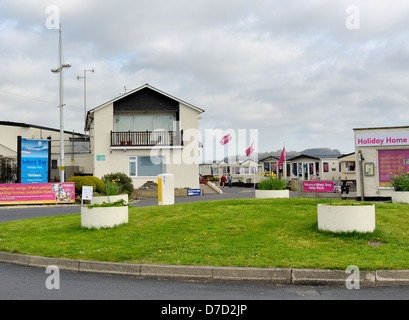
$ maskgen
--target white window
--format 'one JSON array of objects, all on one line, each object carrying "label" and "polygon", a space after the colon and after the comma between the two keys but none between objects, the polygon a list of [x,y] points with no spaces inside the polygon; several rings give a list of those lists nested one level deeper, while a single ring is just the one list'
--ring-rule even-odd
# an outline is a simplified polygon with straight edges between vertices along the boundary
[{"label": "white window", "polygon": [[240,174],[249,174],[249,167],[243,167],[241,168],[240,169]]},{"label": "white window", "polygon": [[129,177],[147,177],[156,176],[165,172],[164,165],[163,157],[139,156],[138,157],[134,156],[130,156],[128,159],[129,167]]},{"label": "white window", "polygon": [[176,115],[174,114],[139,114],[135,115],[115,115],[115,128],[117,132],[136,131],[151,131],[158,130],[173,131],[175,130],[174,126]]},{"label": "white window", "polygon": [[133,116],[124,116],[120,115],[122,116],[116,116],[116,131],[118,132],[133,131],[134,123],[134,121]]},{"label": "white window", "polygon": [[132,177],[136,177],[137,175],[137,157],[130,157],[128,158],[129,166],[129,176]]}]

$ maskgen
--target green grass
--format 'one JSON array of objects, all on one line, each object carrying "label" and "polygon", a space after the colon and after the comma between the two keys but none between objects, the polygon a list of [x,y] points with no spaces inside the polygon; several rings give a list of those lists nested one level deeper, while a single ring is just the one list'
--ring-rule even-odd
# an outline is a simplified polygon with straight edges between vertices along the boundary
[{"label": "green grass", "polygon": [[[129,209],[129,223],[110,229],[87,229],[80,226],[80,214],[74,214],[17,221],[0,224],[0,251],[64,258],[134,263],[237,266],[292,268],[311,268],[344,269],[350,265],[356,265],[362,270],[391,269],[409,269],[409,206],[404,204],[376,203],[376,229],[374,233],[346,233],[340,234],[319,231],[317,225],[317,204],[326,200],[296,199],[249,199],[191,203],[168,206],[155,206]],[[373,241],[380,246],[372,246]]]}]

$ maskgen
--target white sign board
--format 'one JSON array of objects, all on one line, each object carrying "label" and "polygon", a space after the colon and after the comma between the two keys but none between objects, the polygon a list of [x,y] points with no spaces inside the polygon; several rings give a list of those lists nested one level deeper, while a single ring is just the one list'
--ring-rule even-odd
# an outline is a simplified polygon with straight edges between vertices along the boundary
[{"label": "white sign board", "polygon": [[82,200],[91,200],[92,202],[93,192],[93,187],[91,186],[83,186],[82,189]]},{"label": "white sign board", "polygon": [[394,146],[409,145],[409,131],[404,131],[402,132],[393,132],[385,133],[387,132],[377,133],[372,133],[356,134],[356,147],[368,147],[375,146],[379,147],[382,146]]}]

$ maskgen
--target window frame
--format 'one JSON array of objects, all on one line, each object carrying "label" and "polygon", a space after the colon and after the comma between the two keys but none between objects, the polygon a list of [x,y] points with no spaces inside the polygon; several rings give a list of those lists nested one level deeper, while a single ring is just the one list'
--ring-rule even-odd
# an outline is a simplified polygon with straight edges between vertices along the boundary
[{"label": "window frame", "polygon": [[[138,175],[138,162],[140,158],[150,158],[150,156],[128,156],[128,176],[132,178],[137,178],[152,177],[156,177],[156,175],[154,176],[142,175]],[[158,156],[156,157],[161,158],[162,168],[161,173],[166,173],[165,157],[163,156]],[[133,163],[135,167],[135,175],[131,175],[131,170],[130,165]]]},{"label": "window frame", "polygon": [[[116,132],[122,132],[131,131],[135,132],[142,131],[146,131],[146,129],[140,129],[136,128],[137,119],[135,118],[143,116],[148,116],[152,117],[152,128],[147,131],[163,130],[168,131],[176,131],[177,126],[176,121],[177,123],[177,113],[171,112],[172,113],[162,112],[155,113],[119,113],[114,115],[114,128]],[[120,120],[120,117],[127,117],[132,118],[132,129],[128,129],[125,131],[118,131],[118,124]],[[164,116],[168,116],[173,118],[172,124],[172,128],[158,128],[158,118],[162,117]]]}]

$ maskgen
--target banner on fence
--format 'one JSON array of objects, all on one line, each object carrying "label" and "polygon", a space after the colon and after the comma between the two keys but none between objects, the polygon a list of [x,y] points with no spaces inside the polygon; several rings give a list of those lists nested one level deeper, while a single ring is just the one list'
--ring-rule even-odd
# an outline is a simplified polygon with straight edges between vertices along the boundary
[{"label": "banner on fence", "polygon": [[38,204],[61,203],[75,203],[75,183],[28,183],[26,184],[0,184],[0,205],[21,204]]}]

